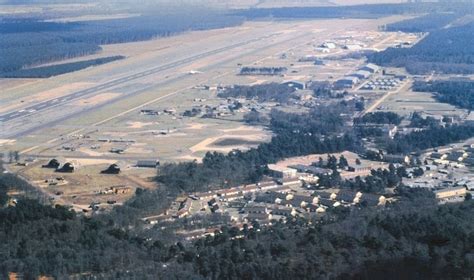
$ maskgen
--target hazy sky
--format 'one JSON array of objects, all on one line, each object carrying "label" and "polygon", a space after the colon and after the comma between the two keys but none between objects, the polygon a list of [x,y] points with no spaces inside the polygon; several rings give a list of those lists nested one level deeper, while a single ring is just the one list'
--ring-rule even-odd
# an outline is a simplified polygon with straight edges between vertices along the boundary
[{"label": "hazy sky", "polygon": [[[406,2],[406,0],[264,0],[263,2],[271,2],[281,4],[287,4],[291,3],[298,4],[315,4],[318,2],[331,2],[340,5],[372,4],[383,3],[395,3]],[[257,0],[192,0],[147,0],[143,1],[123,0],[111,0],[103,2],[140,2],[163,3],[172,3],[187,2],[200,3],[204,2],[223,3],[230,3],[238,5],[244,4],[254,4],[260,2]],[[13,4],[36,3],[69,3],[73,2],[78,3],[91,2],[95,1],[65,0],[0,0],[0,4]]]}]

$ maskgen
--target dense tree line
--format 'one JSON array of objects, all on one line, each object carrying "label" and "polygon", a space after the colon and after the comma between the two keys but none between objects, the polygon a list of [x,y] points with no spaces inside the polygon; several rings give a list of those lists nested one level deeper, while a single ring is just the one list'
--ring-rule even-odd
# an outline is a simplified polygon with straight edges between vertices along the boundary
[{"label": "dense tree line", "polygon": [[260,102],[275,101],[282,103],[285,103],[291,98],[292,94],[295,90],[294,88],[284,84],[272,83],[267,84],[253,85],[248,86],[246,85],[236,85],[232,87],[229,87],[222,91],[218,93],[218,96],[222,98],[227,98],[231,97],[236,98],[256,99],[260,101]]},{"label": "dense tree line", "polygon": [[240,75],[280,75],[286,72],[288,68],[284,67],[242,67],[240,71]]},{"label": "dense tree line", "polygon": [[266,165],[288,157],[305,155],[316,153],[328,153],[341,151],[353,148],[357,141],[348,135],[328,137],[322,140],[320,136],[297,133],[286,133],[273,137],[270,143],[261,144],[258,148],[244,152],[238,151],[233,151],[226,155],[215,152],[206,154],[202,163],[190,162],[175,164],[168,164],[161,167],[157,178],[159,182],[171,187],[187,192],[200,191],[204,191],[243,184],[256,182],[266,173]]},{"label": "dense tree line", "polygon": [[249,19],[256,19],[269,17],[280,18],[374,18],[397,14],[415,14],[432,13],[453,12],[465,14],[472,12],[471,2],[465,2],[457,1],[455,2],[445,3],[441,2],[419,3],[381,4],[365,5],[340,6],[314,7],[296,7],[274,8],[260,8],[236,11],[235,14],[247,17]]},{"label": "dense tree line", "polygon": [[[72,58],[96,53],[100,51],[101,47],[97,45],[88,43],[73,43],[59,42],[40,44],[22,47],[14,46],[3,47],[5,46],[1,42],[6,42],[8,38],[0,40],[0,74],[5,77],[10,72],[17,71],[28,66],[34,66],[40,64],[58,60]],[[21,36],[30,36],[23,33]]]},{"label": "dense tree line", "polygon": [[442,28],[446,26],[456,19],[460,17],[460,15],[455,13],[431,13],[424,16],[420,16],[412,19],[409,19],[386,25],[385,30],[388,31],[399,31],[411,33],[424,32],[428,32],[436,30]]},{"label": "dense tree line", "polygon": [[312,109],[308,114],[299,114],[289,113],[278,110],[271,110],[271,130],[277,133],[289,131],[306,134],[322,134],[338,132],[342,132],[344,129],[344,119],[338,114],[338,110],[335,108],[326,107],[327,110]]},{"label": "dense tree line", "polygon": [[[399,195],[398,202],[383,209],[348,208],[340,207],[329,209],[326,215],[314,218],[311,224],[296,218],[285,223],[275,222],[272,227],[266,228],[255,222],[240,229],[233,227],[223,227],[220,233],[188,244],[183,244],[173,239],[163,241],[161,235],[150,238],[146,232],[133,229],[138,227],[116,218],[143,203],[149,204],[150,193],[138,189],[136,197],[125,206],[115,208],[111,214],[103,214],[89,218],[79,216],[62,206],[53,207],[40,204],[34,200],[20,199],[15,206],[0,208],[0,276],[6,279],[9,272],[18,272],[28,279],[43,275],[64,278],[72,276],[124,279],[169,278],[184,279],[300,279],[329,278],[333,279],[362,278],[367,276],[394,279],[457,279],[470,276],[474,268],[472,245],[474,227],[474,202],[470,201],[455,205],[436,206],[431,192],[399,186],[394,191]],[[394,186],[398,184],[397,170],[392,168],[388,171],[374,171],[372,176],[386,180],[387,185]],[[360,184],[369,184],[367,179]]]},{"label": "dense tree line", "polygon": [[48,78],[54,76],[76,71],[84,69],[89,67],[101,65],[107,63],[125,58],[124,56],[113,56],[109,57],[106,57],[76,62],[60,64],[48,66],[32,68],[18,70],[18,71],[4,73],[2,77],[9,78]]},{"label": "dense tree line", "polygon": [[247,124],[256,125],[268,125],[266,124],[270,121],[269,120],[265,115],[261,113],[256,110],[251,110],[251,111],[245,114],[243,118],[244,120]]},{"label": "dense tree line", "polygon": [[410,125],[408,126],[415,128],[419,128],[434,127],[438,126],[440,122],[434,118],[429,116],[423,118],[420,113],[416,112],[414,112],[411,117],[410,120]]},{"label": "dense tree line", "polygon": [[172,35],[190,30],[203,30],[237,25],[242,22],[242,18],[237,16],[229,15],[218,12],[198,8],[191,10],[185,10],[168,14],[164,12],[156,15],[145,14],[141,16],[127,18],[67,23],[61,23],[45,22],[40,19],[24,19],[20,18],[4,19],[0,20],[0,73],[17,71],[24,68],[62,59],[71,58],[96,53],[102,49],[99,45],[145,40]]},{"label": "dense tree line", "polygon": [[434,81],[428,83],[420,81],[415,82],[413,86],[413,90],[423,92],[431,92],[435,93],[435,97],[438,101],[451,104],[459,107],[471,110],[474,109],[474,81],[464,80],[440,80]]},{"label": "dense tree line", "polygon": [[71,275],[80,273],[101,275],[101,273],[119,272],[136,267],[146,267],[152,264],[154,260],[166,260],[167,251],[158,243],[146,243],[143,238],[131,235],[125,230],[114,226],[114,222],[111,218],[102,217],[105,221],[98,219],[81,217],[64,207],[60,206],[53,207],[42,205],[33,200],[20,199],[16,206],[0,209],[0,237],[2,241],[0,248],[0,278],[7,279],[8,272],[15,272],[22,273],[25,279],[35,279],[40,275],[46,275],[61,279],[67,278]]},{"label": "dense tree line", "polygon": [[[297,219],[286,224],[276,223],[269,229],[261,229],[257,223],[252,229],[245,228],[241,231],[235,228],[223,228],[222,233],[215,236],[196,241],[193,247],[184,247],[178,250],[177,261],[183,267],[189,264],[187,273],[194,273],[196,279],[364,279],[369,277],[376,279],[458,279],[470,276],[474,267],[472,247],[474,202],[467,202],[459,205],[437,206],[412,205],[388,211],[360,210],[337,209],[339,218],[337,223],[327,223],[324,219],[315,225],[309,225]],[[136,275],[146,275],[146,271],[142,270]],[[242,234],[243,238],[233,239]]]},{"label": "dense tree line", "polygon": [[418,43],[410,48],[389,48],[383,51],[368,56],[368,60],[373,63],[386,66],[405,67],[411,74],[425,74],[434,71],[442,73],[458,73],[467,74],[474,73],[474,49],[466,46],[466,42],[472,42],[474,39],[474,23],[470,23],[463,26],[439,29],[432,32]]},{"label": "dense tree line", "polygon": [[356,124],[388,124],[399,125],[401,122],[403,118],[397,114],[393,112],[372,112],[364,115],[354,120],[355,125]]},{"label": "dense tree line", "polygon": [[410,133],[406,135],[401,135],[397,134],[394,139],[387,142],[386,147],[388,153],[397,154],[405,154],[410,152],[414,152],[436,147],[442,146],[474,137],[474,126],[470,125],[453,125],[445,127],[431,127],[427,129]]}]

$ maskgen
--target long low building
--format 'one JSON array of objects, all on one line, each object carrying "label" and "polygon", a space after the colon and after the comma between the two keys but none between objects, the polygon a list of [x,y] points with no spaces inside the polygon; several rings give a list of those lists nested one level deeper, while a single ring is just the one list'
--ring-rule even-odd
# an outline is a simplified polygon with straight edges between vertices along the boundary
[{"label": "long low building", "polygon": [[292,168],[279,166],[275,164],[270,164],[269,163],[268,168],[271,173],[273,177],[280,178],[292,178],[296,177],[297,173],[297,170]]},{"label": "long low building", "polygon": [[372,74],[371,72],[363,70],[359,70],[354,73],[350,75],[356,77],[358,77],[356,78],[363,80],[361,79],[366,79],[370,77]]},{"label": "long low building", "polygon": [[463,186],[459,187],[447,188],[434,191],[436,198],[440,204],[442,204],[454,202],[460,202],[464,201],[467,193],[467,188]]},{"label": "long low building", "polygon": [[359,70],[371,72],[369,73],[375,73],[379,71],[380,69],[380,67],[374,64],[370,63],[360,68]]},{"label": "long low building", "polygon": [[334,86],[338,89],[342,89],[353,88],[358,82],[359,84],[359,78],[352,76],[347,76],[345,77],[340,79],[335,82]]}]

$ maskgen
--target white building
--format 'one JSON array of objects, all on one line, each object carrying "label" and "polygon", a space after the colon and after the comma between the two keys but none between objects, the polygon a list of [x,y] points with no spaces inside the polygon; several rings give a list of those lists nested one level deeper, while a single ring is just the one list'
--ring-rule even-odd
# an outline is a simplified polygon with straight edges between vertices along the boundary
[{"label": "white building", "polygon": [[373,73],[377,73],[380,69],[380,67],[374,64],[370,63],[368,64],[358,70],[367,71],[373,74]]},{"label": "white building", "polygon": [[274,177],[279,178],[292,178],[296,177],[297,173],[297,170],[292,168],[284,167],[273,164],[269,164],[268,167],[268,168]]},{"label": "white building", "polygon": [[343,78],[336,81],[335,84],[336,88],[342,89],[343,88],[352,88],[359,82],[359,78],[352,76],[347,76]]}]

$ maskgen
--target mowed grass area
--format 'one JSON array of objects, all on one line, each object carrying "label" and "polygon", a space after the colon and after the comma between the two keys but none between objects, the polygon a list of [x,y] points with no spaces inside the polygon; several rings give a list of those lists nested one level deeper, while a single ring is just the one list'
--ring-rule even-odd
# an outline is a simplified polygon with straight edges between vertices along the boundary
[{"label": "mowed grass area", "polygon": [[446,103],[441,103],[436,100],[431,93],[421,92],[415,92],[410,90],[408,91],[402,91],[395,95],[391,96],[384,101],[381,105],[384,111],[391,111],[396,113],[402,116],[407,116],[415,112],[424,112],[429,114],[438,115],[447,115],[445,114],[462,116],[466,115],[467,111],[456,107]]},{"label": "mowed grass area", "polygon": [[246,145],[257,145],[261,143],[260,141],[253,141],[241,139],[233,138],[225,138],[214,142],[213,145],[217,146],[221,146],[225,147],[227,146]]}]

